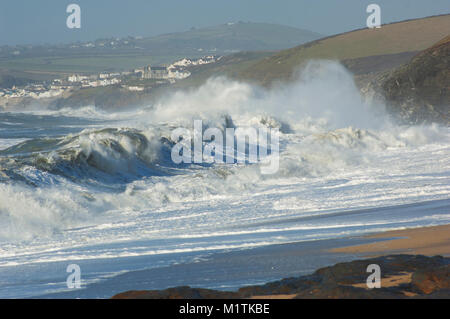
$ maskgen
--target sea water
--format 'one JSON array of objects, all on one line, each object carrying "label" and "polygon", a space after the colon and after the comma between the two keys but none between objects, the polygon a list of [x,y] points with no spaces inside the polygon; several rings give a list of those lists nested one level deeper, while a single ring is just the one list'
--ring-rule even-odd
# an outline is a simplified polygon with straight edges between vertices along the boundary
[{"label": "sea water", "polygon": [[[44,108],[0,112],[0,297],[28,297],[66,290],[67,264],[81,264],[83,284],[102,281],[119,274],[200,260],[215,252],[234,251],[277,244],[335,239],[389,230],[450,223],[449,197],[450,189],[450,128],[437,125],[400,125],[391,120],[382,103],[362,98],[349,72],[335,62],[318,61],[303,69],[296,81],[267,89],[223,78],[211,79],[200,88],[172,93],[146,106],[112,112],[91,107],[53,110]],[[192,128],[194,120],[202,120],[205,126],[223,130],[229,127],[277,128],[279,132],[280,154],[278,171],[270,175],[260,174],[259,164],[174,164],[169,154],[175,142],[170,140],[172,130],[179,127]],[[176,283],[167,277],[165,287],[172,286]],[[248,283],[254,282],[249,274]]]}]

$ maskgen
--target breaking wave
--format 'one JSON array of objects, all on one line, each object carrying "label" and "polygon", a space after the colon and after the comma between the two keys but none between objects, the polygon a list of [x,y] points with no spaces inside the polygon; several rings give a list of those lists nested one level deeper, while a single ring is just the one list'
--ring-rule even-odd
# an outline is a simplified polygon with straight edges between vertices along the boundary
[{"label": "breaking wave", "polygon": [[[400,155],[397,150],[402,149],[422,154],[431,144],[444,153],[448,152],[449,132],[447,128],[431,125],[405,127],[393,123],[385,112],[382,104],[364,99],[354,84],[353,77],[338,63],[315,60],[299,71],[297,80],[268,89],[224,78],[211,79],[198,89],[178,92],[165,97],[156,103],[131,112],[106,113],[91,107],[70,111],[70,116],[95,122],[96,127],[73,132],[72,127],[64,134],[56,134],[65,128],[60,128],[53,136],[45,137],[46,126],[36,139],[30,131],[14,136],[27,139],[0,151],[0,240],[13,241],[52,235],[70,228],[98,224],[105,220],[120,220],[134,214],[161,209],[179,209],[184,206],[211,200],[222,202],[251,198],[256,191],[267,192],[281,183],[313,180],[323,186],[341,173],[350,179],[353,172],[365,172],[366,168],[384,166],[383,162]],[[175,141],[170,140],[170,130],[180,126],[192,129],[193,120],[203,120],[204,128],[253,127],[277,128],[280,132],[280,160],[278,173],[271,175],[260,175],[259,165],[225,164],[178,166],[171,161],[170,154]],[[409,164],[415,158],[408,158],[397,174],[409,174],[410,166],[419,167],[424,163]],[[45,111],[52,116],[60,116],[65,110]],[[167,224],[168,229],[179,224]],[[43,114],[30,113],[37,118]]]},{"label": "breaking wave", "polygon": [[170,157],[170,142],[156,135],[150,129],[144,132],[128,128],[107,128],[99,130],[85,130],[77,134],[54,138],[41,138],[28,140],[1,151],[2,175],[7,177],[8,173],[21,176],[32,184],[32,179],[24,174],[20,174],[21,171],[25,172],[31,168],[57,175],[63,176],[78,182],[100,179],[105,182],[128,181],[146,176],[161,175],[169,173]]}]

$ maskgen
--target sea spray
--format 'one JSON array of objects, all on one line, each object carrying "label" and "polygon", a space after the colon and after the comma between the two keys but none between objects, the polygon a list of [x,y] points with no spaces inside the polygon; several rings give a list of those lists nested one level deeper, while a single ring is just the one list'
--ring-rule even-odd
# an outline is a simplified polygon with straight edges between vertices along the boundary
[{"label": "sea spray", "polygon": [[[238,81],[221,78],[210,79],[201,87],[168,95],[152,105],[135,110],[108,113],[91,107],[68,110],[46,110],[4,115],[18,123],[12,129],[10,124],[0,132],[2,138],[16,138],[18,143],[0,151],[0,240],[13,246],[22,240],[31,240],[40,243],[30,247],[38,252],[42,247],[69,248],[71,242],[112,245],[121,241],[154,240],[168,240],[175,232],[185,239],[202,234],[204,241],[190,244],[192,249],[205,249],[216,233],[227,237],[231,247],[256,245],[268,237],[272,243],[285,239],[299,239],[293,230],[302,226],[276,227],[253,226],[291,218],[320,216],[325,210],[391,205],[448,198],[449,130],[436,125],[400,126],[392,122],[380,104],[365,101],[355,86],[352,76],[338,63],[327,61],[315,61],[299,70],[295,82],[278,84],[269,89]],[[178,165],[171,160],[171,150],[175,142],[170,133],[177,127],[192,129],[194,120],[202,120],[204,129],[216,128],[223,132],[228,128],[279,129],[279,171],[271,175],[261,174],[260,163],[195,163]],[[361,217],[360,223],[386,225],[401,218]],[[321,227],[314,218],[311,222],[316,235],[304,233],[305,238],[319,236]],[[331,222],[341,225],[350,225],[349,220],[337,218]],[[427,222],[446,216],[421,216]],[[110,254],[122,255],[127,252],[115,248]],[[343,226],[341,233],[351,233],[352,227]],[[171,249],[179,249],[177,241],[170,245]],[[39,129],[28,130],[30,122]],[[229,231],[237,227],[243,230],[238,233]],[[135,254],[145,253],[145,249],[136,249]]]}]

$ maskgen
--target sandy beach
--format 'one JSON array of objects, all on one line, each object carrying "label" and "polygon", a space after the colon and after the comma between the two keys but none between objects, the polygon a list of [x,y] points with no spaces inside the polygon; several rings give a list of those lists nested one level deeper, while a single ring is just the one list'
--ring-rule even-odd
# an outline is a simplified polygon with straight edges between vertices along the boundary
[{"label": "sandy beach", "polygon": [[335,248],[330,250],[331,252],[340,253],[366,254],[372,256],[376,255],[397,254],[419,254],[429,256],[439,255],[450,256],[450,225],[443,225],[441,226],[435,226],[401,230],[385,232],[364,237],[368,239],[387,239],[381,241],[372,243],[345,247]]},{"label": "sandy beach", "polygon": [[[441,255],[444,256],[450,256],[450,225],[443,225],[441,226],[433,226],[384,232],[362,237],[366,239],[386,239],[381,241],[367,244],[356,245],[331,249],[330,252],[339,253],[364,255],[368,257],[396,254],[413,254],[429,256]],[[397,287],[401,285],[410,284],[412,280],[412,272],[405,272],[403,273],[382,278],[381,285],[384,287]],[[277,295],[252,296],[251,299],[291,299],[296,297],[296,294],[281,294]],[[359,283],[351,286],[361,288],[367,289],[366,283]],[[405,296],[415,296],[415,293],[404,292]]]},{"label": "sandy beach", "polygon": [[[304,281],[299,280],[300,286],[295,289],[282,282],[259,289],[266,284],[285,278],[306,278],[317,270],[326,268],[335,269],[344,284],[336,291],[328,291],[328,286],[316,283],[314,293],[310,296],[325,297],[372,297],[369,293],[365,296],[367,275],[366,268],[372,257],[396,255],[399,261],[394,268],[389,263],[389,259],[374,260],[375,263],[384,263],[382,286],[393,288],[411,284],[413,274],[424,265],[431,265],[431,269],[436,269],[433,259],[422,259],[419,255],[450,255],[450,225],[416,228],[378,233],[363,237],[356,237],[275,245],[245,250],[216,253],[203,260],[128,272],[89,285],[84,289],[41,296],[45,298],[109,298],[118,293],[120,297],[143,298],[150,296],[162,298],[177,297],[194,298],[192,297],[207,298],[215,297],[224,298],[282,299],[291,299],[298,296],[301,291],[306,293],[300,297],[309,297],[309,284],[300,284]],[[398,296],[415,296],[415,291],[402,289]],[[249,288],[249,273],[246,269],[251,269],[251,285],[255,285],[255,289]],[[171,281],[170,287],[179,287],[167,290],[167,280]],[[142,265],[148,264],[152,260],[142,259]],[[180,287],[199,287],[200,291]],[[353,288],[364,288],[360,291],[348,291]],[[418,266],[414,266],[414,258],[418,258],[416,262]],[[382,295],[386,297],[396,297],[393,295]],[[186,273],[191,277],[186,281]],[[334,283],[338,279],[334,278],[330,283]],[[349,266],[342,266],[344,262]]]}]

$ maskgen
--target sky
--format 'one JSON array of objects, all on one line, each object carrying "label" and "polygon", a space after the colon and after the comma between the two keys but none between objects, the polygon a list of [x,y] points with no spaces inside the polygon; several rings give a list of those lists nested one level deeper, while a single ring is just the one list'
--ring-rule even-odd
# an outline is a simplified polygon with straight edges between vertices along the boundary
[{"label": "sky", "polygon": [[[366,27],[366,7],[373,2],[381,7],[382,24],[426,16],[450,13],[450,0],[444,0],[324,0],[127,0],[0,0],[0,45],[35,44],[53,44],[95,40],[101,38],[136,36],[151,36],[166,33],[188,30],[193,27],[202,27],[240,21],[261,22],[281,24],[314,31],[325,35],[329,35]],[[69,15],[66,11],[67,5],[74,3],[81,7],[81,29],[68,29],[65,21]]]}]

